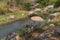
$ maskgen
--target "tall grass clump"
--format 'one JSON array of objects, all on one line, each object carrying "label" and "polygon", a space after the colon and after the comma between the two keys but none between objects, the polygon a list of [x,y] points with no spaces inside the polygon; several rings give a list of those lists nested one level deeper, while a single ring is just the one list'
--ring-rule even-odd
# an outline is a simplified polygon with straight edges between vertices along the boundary
[{"label": "tall grass clump", "polygon": [[35,2],[40,4],[40,7],[44,7],[48,5],[54,4],[57,0],[35,0],[37,1]]},{"label": "tall grass clump", "polygon": [[3,1],[4,2],[0,2],[0,14],[5,14],[5,13],[7,10],[7,3]]}]

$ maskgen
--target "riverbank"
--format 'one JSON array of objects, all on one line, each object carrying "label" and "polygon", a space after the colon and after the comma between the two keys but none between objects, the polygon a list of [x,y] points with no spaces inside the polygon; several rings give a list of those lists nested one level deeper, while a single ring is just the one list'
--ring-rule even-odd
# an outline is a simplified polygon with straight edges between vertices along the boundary
[{"label": "riverbank", "polygon": [[[25,11],[21,11],[21,12],[9,13],[2,15],[0,15],[0,25],[11,23],[18,20],[22,19],[27,17],[27,12]],[[17,17],[13,20],[10,20],[9,16],[14,16]]]}]

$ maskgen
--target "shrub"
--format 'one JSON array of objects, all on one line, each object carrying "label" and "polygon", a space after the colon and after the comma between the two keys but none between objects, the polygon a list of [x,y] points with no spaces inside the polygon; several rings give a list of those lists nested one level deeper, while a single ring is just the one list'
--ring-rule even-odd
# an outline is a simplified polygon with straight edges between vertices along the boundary
[{"label": "shrub", "polygon": [[40,4],[40,7],[44,7],[50,4],[54,4],[57,0],[36,0],[36,2]]},{"label": "shrub", "polygon": [[60,6],[60,0],[57,0],[55,3],[54,7],[56,8]]},{"label": "shrub", "polygon": [[31,9],[30,6],[33,5],[29,2],[25,2],[27,3],[24,3],[24,9],[26,10],[30,10]]}]

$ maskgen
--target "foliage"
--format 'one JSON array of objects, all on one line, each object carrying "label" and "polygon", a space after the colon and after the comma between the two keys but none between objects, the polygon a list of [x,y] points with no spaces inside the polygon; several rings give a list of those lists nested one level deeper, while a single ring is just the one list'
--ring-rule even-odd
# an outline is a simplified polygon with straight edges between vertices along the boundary
[{"label": "foliage", "polygon": [[46,6],[46,2],[42,0],[36,0],[36,2],[40,4],[40,7],[42,7]]},{"label": "foliage", "polygon": [[[10,23],[17,20],[27,17],[27,13],[23,11],[19,12],[13,13],[7,13],[4,15],[0,15],[0,25]],[[9,16],[15,16],[16,18],[16,20],[13,20],[13,21],[9,19]],[[24,16],[21,15],[24,14]]]},{"label": "foliage", "polygon": [[17,7],[19,5],[23,7],[23,9],[28,10],[30,10],[30,6],[33,5],[29,2],[27,2],[23,0],[16,0],[17,3]]},{"label": "foliage", "polygon": [[21,0],[15,0],[18,5],[20,1]]},{"label": "foliage", "polygon": [[24,3],[24,6],[25,10],[30,10],[31,9],[30,6],[33,5],[29,2],[25,2],[27,3]]},{"label": "foliage", "polygon": [[0,14],[5,14],[6,10],[7,10],[7,6],[6,2],[0,2]]},{"label": "foliage", "polygon": [[44,7],[50,4],[53,4],[57,1],[55,0],[36,0],[36,2],[40,4],[40,7]]},{"label": "foliage", "polygon": [[15,0],[17,4],[18,5],[22,5],[24,2],[24,0]]},{"label": "foliage", "polygon": [[54,8],[55,6],[55,8],[60,6],[60,0],[57,0],[55,3]]}]

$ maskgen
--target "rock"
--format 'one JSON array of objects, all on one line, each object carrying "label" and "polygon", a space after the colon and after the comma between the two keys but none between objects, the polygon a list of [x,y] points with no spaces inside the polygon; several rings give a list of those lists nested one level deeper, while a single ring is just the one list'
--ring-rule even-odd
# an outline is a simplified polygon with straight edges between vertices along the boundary
[{"label": "rock", "polygon": [[12,15],[14,16],[9,16],[9,19],[14,20],[16,19],[16,16]]},{"label": "rock", "polygon": [[41,9],[37,8],[33,11],[41,11]]},{"label": "rock", "polygon": [[41,10],[41,13],[46,14],[48,14],[48,10]]},{"label": "rock", "polygon": [[19,35],[16,35],[16,40],[20,40],[20,39]]},{"label": "rock", "polygon": [[36,33],[32,33],[32,35],[35,39],[36,38],[40,35],[39,34],[35,32]]},{"label": "rock", "polygon": [[56,26],[53,24],[48,25],[51,27],[52,27]]},{"label": "rock", "polygon": [[15,40],[16,38],[15,39],[16,33],[14,32],[9,33],[6,37],[6,40]]},{"label": "rock", "polygon": [[54,7],[52,6],[54,5],[49,5],[47,6],[41,10],[41,13],[46,14],[48,14],[49,10]]},{"label": "rock", "polygon": [[35,21],[39,21],[40,22],[45,20],[43,18],[38,16],[33,16],[35,17],[31,17],[31,20]]},{"label": "rock", "polygon": [[54,7],[54,5],[48,5],[47,8],[49,9]]},{"label": "rock", "polygon": [[60,28],[56,28],[56,31],[59,35],[60,33]]},{"label": "rock", "polygon": [[44,10],[48,10],[54,7],[54,5],[49,5],[45,7]]},{"label": "rock", "polygon": [[29,17],[36,16],[38,16],[32,11],[31,10],[28,14]]},{"label": "rock", "polygon": [[49,19],[54,19],[56,16],[56,14],[50,14],[49,17]]},{"label": "rock", "polygon": [[32,5],[34,6],[31,6],[31,9],[39,8],[39,4],[37,3],[35,4]]}]

